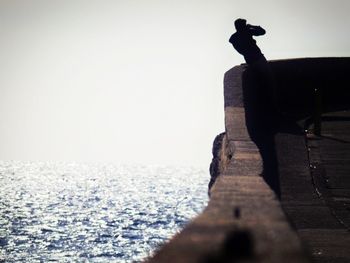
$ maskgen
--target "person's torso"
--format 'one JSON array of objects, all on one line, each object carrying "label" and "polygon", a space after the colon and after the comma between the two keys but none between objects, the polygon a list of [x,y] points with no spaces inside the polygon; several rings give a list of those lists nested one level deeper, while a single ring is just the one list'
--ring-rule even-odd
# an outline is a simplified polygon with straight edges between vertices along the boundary
[{"label": "person's torso", "polygon": [[252,36],[249,32],[236,32],[231,36],[229,41],[237,51],[238,52],[243,55],[247,63],[250,63],[255,61],[261,58],[263,55]]}]

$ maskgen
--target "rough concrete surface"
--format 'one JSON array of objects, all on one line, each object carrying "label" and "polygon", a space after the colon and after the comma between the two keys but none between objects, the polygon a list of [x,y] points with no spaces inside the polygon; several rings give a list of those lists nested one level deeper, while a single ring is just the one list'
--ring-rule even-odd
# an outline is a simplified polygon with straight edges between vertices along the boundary
[{"label": "rough concrete surface", "polygon": [[[224,74],[225,132],[215,139],[213,152],[214,156],[211,167],[210,200],[205,210],[184,229],[158,251],[146,262],[201,262],[205,263],[224,262],[350,262],[350,178],[350,113],[345,110],[350,108],[349,91],[341,84],[348,79],[350,68],[350,58],[308,58],[304,59],[273,61],[269,63],[275,78],[273,90],[254,81],[254,72],[246,65],[236,66]],[[305,133],[304,129],[309,129],[315,119],[315,112],[322,112],[322,129],[321,136],[316,136],[311,132]],[[316,104],[315,91],[316,87],[322,96],[322,105],[319,96]],[[273,93],[273,99],[267,97]]]}]

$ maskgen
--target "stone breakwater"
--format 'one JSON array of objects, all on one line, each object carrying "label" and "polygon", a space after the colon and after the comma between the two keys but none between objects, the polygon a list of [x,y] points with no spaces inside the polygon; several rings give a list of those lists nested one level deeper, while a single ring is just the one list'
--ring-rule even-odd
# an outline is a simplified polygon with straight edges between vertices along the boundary
[{"label": "stone breakwater", "polygon": [[[213,142],[213,158],[210,167],[211,179],[209,185],[210,200],[206,209],[189,224],[185,229],[166,244],[151,258],[146,262],[205,262],[309,262],[310,258],[305,251],[305,248],[286,216],[296,219],[294,226],[304,226],[308,222],[315,222],[307,212],[306,208],[316,215],[321,211],[326,211],[327,207],[316,206],[321,200],[314,200],[314,189],[307,186],[313,181],[309,178],[310,166],[305,144],[306,137],[300,122],[310,119],[315,120],[316,113],[347,109],[350,107],[350,101],[347,83],[350,70],[350,58],[305,58],[286,60],[270,61],[269,65],[274,76],[273,91],[273,99],[278,113],[274,113],[272,105],[268,100],[266,89],[257,79],[254,72],[245,65],[236,66],[224,74],[225,132],[218,135]],[[312,232],[298,232],[320,245],[322,235]],[[344,249],[336,250],[341,257],[345,255]],[[319,259],[331,259],[330,254]],[[330,247],[336,241],[331,239]],[[341,247],[342,241],[336,245]]]}]

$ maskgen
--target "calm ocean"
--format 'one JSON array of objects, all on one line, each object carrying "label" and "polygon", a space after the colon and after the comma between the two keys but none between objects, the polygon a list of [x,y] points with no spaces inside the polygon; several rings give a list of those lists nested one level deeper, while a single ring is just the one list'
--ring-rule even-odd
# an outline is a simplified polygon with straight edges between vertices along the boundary
[{"label": "calm ocean", "polygon": [[166,166],[122,166],[114,165],[43,162],[12,162],[0,162],[0,262],[138,262],[150,255],[153,251],[185,226],[187,222],[202,210],[207,202],[207,186],[209,179],[207,168],[172,167]]}]

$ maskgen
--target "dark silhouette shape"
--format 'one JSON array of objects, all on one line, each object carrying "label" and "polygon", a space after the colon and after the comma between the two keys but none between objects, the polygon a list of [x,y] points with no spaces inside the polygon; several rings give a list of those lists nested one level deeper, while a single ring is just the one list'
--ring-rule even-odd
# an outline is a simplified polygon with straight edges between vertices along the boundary
[{"label": "dark silhouette shape", "polygon": [[239,207],[235,207],[233,210],[233,217],[237,219],[239,219],[241,216],[241,211]]},{"label": "dark silhouette shape", "polygon": [[252,261],[255,257],[254,252],[254,242],[252,234],[247,230],[242,229],[240,230],[234,230],[228,233],[222,245],[219,250],[211,254],[206,255],[205,259],[200,262],[207,263],[224,263],[243,262],[247,261],[248,262]]},{"label": "dark silhouette shape", "polygon": [[267,32],[261,27],[247,24],[245,19],[237,19],[235,22],[235,27],[237,31],[230,37],[229,41],[238,52],[243,55],[247,63],[250,64],[262,60],[266,60],[264,56],[259,48],[256,44],[256,42],[253,38],[253,36],[258,36],[263,35]]},{"label": "dark silhouette shape", "polygon": [[275,148],[275,141],[274,137],[279,124],[279,119],[276,108],[273,75],[266,59],[257,45],[253,37],[265,34],[266,31],[261,27],[247,24],[245,19],[236,19],[235,24],[237,32],[232,35],[229,41],[238,52],[243,55],[248,65],[242,76],[242,80],[243,100],[245,109],[247,130],[251,138],[259,149],[263,162],[263,171],[262,176],[279,198],[281,197],[280,188],[277,158]]},{"label": "dark silhouette shape", "polygon": [[230,37],[229,42],[231,43],[238,53],[242,54],[244,58],[248,65],[249,69],[253,71],[256,80],[260,87],[260,90],[262,90],[269,96],[265,96],[265,100],[271,103],[274,108],[277,109],[277,104],[275,88],[274,79],[271,69],[265,57],[258,46],[252,36],[258,36],[263,35],[267,32],[262,27],[248,24],[246,24],[246,20],[240,18],[235,21],[236,32]]}]

